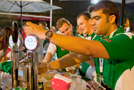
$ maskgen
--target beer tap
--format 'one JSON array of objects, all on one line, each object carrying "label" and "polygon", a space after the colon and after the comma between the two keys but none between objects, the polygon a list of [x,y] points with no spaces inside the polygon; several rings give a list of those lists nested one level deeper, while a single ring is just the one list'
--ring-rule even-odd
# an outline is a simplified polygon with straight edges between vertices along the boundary
[{"label": "beer tap", "polygon": [[[10,42],[11,46],[13,45],[11,53],[12,67],[12,90],[14,90],[18,88],[22,88],[28,90],[38,90],[38,54],[36,50],[39,47],[40,43],[39,38],[35,35],[28,35],[25,39],[25,46],[27,49],[27,54],[26,58],[23,58],[22,60],[22,53],[20,49],[19,51],[19,47],[17,43],[18,41],[18,28],[17,23],[18,22],[14,21],[12,23],[12,40]],[[13,43],[12,41],[13,39]]]},{"label": "beer tap", "polygon": [[11,55],[13,56],[11,57],[12,61],[12,87],[13,89],[17,88],[17,84],[19,83],[18,80],[18,74],[19,60],[19,49],[17,44],[18,36],[18,26],[17,21],[13,21],[12,24],[12,34],[13,44],[14,42],[12,51]]},{"label": "beer tap", "polygon": [[[29,83],[28,88],[30,88],[30,84],[32,86],[32,90],[37,90],[38,88],[38,54],[36,50],[39,46],[40,44],[39,38],[35,35],[28,35],[25,39],[25,45],[28,50],[27,52],[29,53],[31,57],[29,58],[31,59],[29,63],[29,74],[28,72],[29,80],[28,81],[30,81],[31,78],[33,81],[33,83],[29,82],[28,83],[28,85]],[[32,56],[33,54],[34,56],[35,57]],[[29,90],[31,89],[27,89]]]}]

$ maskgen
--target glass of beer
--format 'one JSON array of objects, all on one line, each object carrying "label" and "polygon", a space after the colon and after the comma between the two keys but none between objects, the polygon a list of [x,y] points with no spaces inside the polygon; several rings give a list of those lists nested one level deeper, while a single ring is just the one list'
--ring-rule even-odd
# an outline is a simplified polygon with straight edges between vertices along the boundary
[{"label": "glass of beer", "polygon": [[43,82],[44,90],[53,90],[51,86],[51,79],[55,76],[53,75],[57,74],[50,71],[48,72],[46,72],[46,74],[43,78]]}]

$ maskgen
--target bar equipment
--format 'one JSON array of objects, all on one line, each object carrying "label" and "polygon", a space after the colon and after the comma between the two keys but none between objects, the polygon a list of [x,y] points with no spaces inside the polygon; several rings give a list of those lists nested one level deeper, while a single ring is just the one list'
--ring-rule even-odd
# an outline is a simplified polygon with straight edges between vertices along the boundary
[{"label": "bar equipment", "polygon": [[19,54],[18,56],[19,52],[18,54],[19,51],[17,43],[18,37],[18,26],[16,21],[13,21],[12,24],[12,30],[13,44],[14,42],[13,47],[11,55],[13,56],[11,56],[12,62],[12,87],[14,90],[17,86],[18,80],[18,74],[19,60]]},{"label": "bar equipment", "polygon": [[11,53],[12,65],[12,90],[14,90],[22,88],[28,90],[38,90],[38,54],[36,50],[39,47],[40,43],[39,38],[35,35],[28,35],[25,39],[25,47],[28,49],[26,53],[26,55],[22,60],[22,56],[25,56],[21,54],[23,53],[22,52],[17,43],[18,39],[18,28],[17,23],[18,22],[14,21],[12,23],[12,33],[13,43],[12,43],[13,45]]}]

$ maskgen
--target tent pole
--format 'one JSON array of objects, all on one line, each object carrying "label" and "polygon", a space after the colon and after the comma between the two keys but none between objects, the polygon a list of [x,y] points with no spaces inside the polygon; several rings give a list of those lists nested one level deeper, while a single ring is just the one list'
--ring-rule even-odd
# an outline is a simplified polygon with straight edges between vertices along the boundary
[{"label": "tent pole", "polygon": [[[50,10],[50,28],[52,25],[52,10]],[[53,4],[53,0],[50,0],[50,4],[52,5]]]},{"label": "tent pole", "polygon": [[125,0],[122,0],[122,6],[121,17],[120,24],[123,26],[124,12],[125,8]]},{"label": "tent pole", "polygon": [[22,25],[23,21],[22,17],[23,19],[22,14],[22,1],[20,1],[20,7],[21,19],[21,29],[20,27],[21,33],[23,29],[22,28],[23,23]]}]

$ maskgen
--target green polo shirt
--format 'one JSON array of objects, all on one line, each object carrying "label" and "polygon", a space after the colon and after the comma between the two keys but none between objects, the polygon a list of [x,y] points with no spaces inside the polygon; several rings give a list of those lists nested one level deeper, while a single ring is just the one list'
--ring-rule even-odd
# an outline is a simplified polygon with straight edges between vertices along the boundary
[{"label": "green polo shirt", "polygon": [[[80,69],[82,70],[79,70],[81,76],[83,76],[83,79],[88,80],[89,80],[89,79],[85,77],[87,70],[88,69],[90,65],[85,62],[81,63],[82,68]],[[99,40],[100,36],[96,35],[95,34],[95,33],[90,34],[92,35],[84,35],[82,34],[77,37],[79,37],[84,38],[88,40],[90,40],[94,39]]]},{"label": "green polo shirt", "polygon": [[70,52],[62,48],[57,46],[57,57],[60,58],[65,55],[69,53]]},{"label": "green polo shirt", "polygon": [[[122,27],[121,26],[116,30],[118,31],[114,32],[113,37],[109,38],[109,36],[108,36],[104,38],[102,36],[102,39],[100,41],[106,49],[109,55],[110,59],[104,59],[103,71],[102,73],[104,82],[111,88],[114,90],[118,79],[119,79],[123,72],[124,72],[128,69],[130,69],[131,71],[131,69],[134,65],[134,57],[132,57],[134,54],[134,47],[133,49],[134,43],[134,36],[131,34],[124,33],[124,31]],[[97,58],[95,58],[95,64],[97,76],[97,80],[99,81],[100,71],[100,66],[99,59]]]}]

